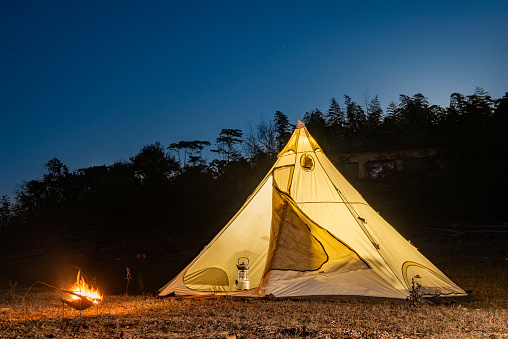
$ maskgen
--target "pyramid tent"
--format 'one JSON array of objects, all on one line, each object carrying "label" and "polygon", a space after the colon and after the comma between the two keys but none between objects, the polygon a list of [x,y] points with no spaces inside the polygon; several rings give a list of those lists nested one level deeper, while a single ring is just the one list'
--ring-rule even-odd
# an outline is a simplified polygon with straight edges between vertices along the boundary
[{"label": "pyramid tent", "polygon": [[[378,214],[340,173],[329,160],[301,122],[280,154],[273,167],[230,221],[179,274],[158,291],[161,297],[172,294],[196,296],[210,294],[256,297],[264,296],[285,297],[342,296],[374,297],[404,299],[410,295],[413,280],[419,283],[424,296],[468,296],[465,292],[448,278]],[[237,260],[241,257],[248,257],[250,289],[240,291],[235,282],[237,275]]]}]

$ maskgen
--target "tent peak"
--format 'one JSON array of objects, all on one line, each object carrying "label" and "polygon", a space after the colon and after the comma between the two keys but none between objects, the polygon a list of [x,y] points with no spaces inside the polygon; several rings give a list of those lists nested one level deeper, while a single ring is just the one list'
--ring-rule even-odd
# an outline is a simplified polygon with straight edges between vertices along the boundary
[{"label": "tent peak", "polygon": [[298,120],[296,128],[299,129],[305,127],[305,124],[299,120]]}]

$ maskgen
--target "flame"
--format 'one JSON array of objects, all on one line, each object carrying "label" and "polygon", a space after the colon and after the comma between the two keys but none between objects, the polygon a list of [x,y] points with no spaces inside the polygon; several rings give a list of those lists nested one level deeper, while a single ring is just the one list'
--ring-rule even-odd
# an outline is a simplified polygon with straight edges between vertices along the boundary
[{"label": "flame", "polygon": [[[97,305],[101,301],[103,297],[99,289],[92,286],[85,282],[84,278],[81,274],[81,270],[79,270],[77,276],[77,280],[69,289],[72,293],[78,294],[85,297]],[[78,296],[71,295],[72,300],[80,299]]]}]

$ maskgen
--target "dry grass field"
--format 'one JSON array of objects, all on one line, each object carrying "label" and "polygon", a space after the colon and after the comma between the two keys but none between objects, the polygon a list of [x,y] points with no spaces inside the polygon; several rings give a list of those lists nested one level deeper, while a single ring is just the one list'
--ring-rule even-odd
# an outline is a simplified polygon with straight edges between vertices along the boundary
[{"label": "dry grass field", "polygon": [[[125,266],[131,263],[120,262],[117,268],[95,262],[98,273],[97,283],[106,287],[104,299],[98,307],[93,306],[81,313],[67,306],[63,307],[60,298],[63,293],[38,283],[26,294],[31,283],[21,282],[17,284],[9,278],[22,266],[18,263],[7,264],[0,280],[0,338],[304,338],[508,338],[508,238],[505,228],[466,228],[456,226],[411,237],[422,252],[460,286],[471,293],[475,301],[436,305],[424,304],[414,308],[405,303],[379,302],[358,302],[303,300],[237,300],[229,298],[211,299],[161,299],[154,296],[157,287],[172,277],[161,264],[172,259],[163,259],[144,266],[145,294],[126,295]],[[52,272],[51,268],[40,266],[32,278],[41,279],[41,272]],[[128,291],[135,292],[135,279]],[[89,265],[88,272],[93,271],[94,265]]]},{"label": "dry grass field", "polygon": [[0,322],[0,337],[5,338],[298,338],[302,337],[315,338],[508,338],[508,309],[486,308],[476,303],[444,305],[424,305],[413,309],[407,305],[384,302],[368,303],[352,302],[296,301],[286,300],[276,301],[262,300],[235,300],[228,298],[199,300],[195,299],[159,299],[152,296],[107,296],[100,305],[83,311],[80,318],[79,312],[66,306],[64,310],[58,293],[37,286],[22,303],[20,295],[11,300],[7,295],[9,291],[3,291],[2,305],[13,310],[2,314]]}]

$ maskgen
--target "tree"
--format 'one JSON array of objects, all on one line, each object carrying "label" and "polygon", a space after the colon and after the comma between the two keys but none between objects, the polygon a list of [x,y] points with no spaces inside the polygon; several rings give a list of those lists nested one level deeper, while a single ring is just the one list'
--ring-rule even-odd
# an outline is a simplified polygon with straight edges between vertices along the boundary
[{"label": "tree", "polygon": [[257,126],[257,137],[260,143],[262,151],[271,157],[277,154],[278,145],[277,144],[277,132],[274,123],[270,121],[261,120]]},{"label": "tree", "polygon": [[330,104],[326,117],[326,122],[327,126],[333,128],[340,127],[344,127],[345,123],[345,118],[344,113],[335,98],[330,99]]},{"label": "tree", "polygon": [[202,167],[206,166],[206,161],[203,157],[202,152],[205,146],[209,146],[212,144],[211,143],[207,141],[202,141],[196,140],[191,142],[191,146],[189,150],[189,158],[188,165],[191,167]]},{"label": "tree", "polygon": [[433,105],[429,107],[430,115],[430,124],[434,126],[438,126],[442,124],[446,121],[448,113],[447,110],[442,107],[438,105]]},{"label": "tree", "polygon": [[388,122],[390,123],[397,124],[398,120],[398,109],[397,104],[393,101],[391,101],[386,110],[387,112],[386,116],[384,118],[384,122]]},{"label": "tree", "polygon": [[399,122],[401,126],[407,129],[416,130],[420,130],[426,125],[427,121],[427,110],[429,106],[427,99],[422,94],[418,93],[413,96],[413,98],[406,95],[399,95],[399,110],[401,118]]},{"label": "tree", "polygon": [[[13,210],[12,212],[13,207],[8,196],[7,195],[3,195],[0,200],[0,229],[5,229],[5,228],[8,224],[10,221],[13,214]],[[1,241],[1,236],[0,239]]]},{"label": "tree", "polygon": [[449,111],[449,115],[455,119],[456,120],[458,116],[459,116],[464,113],[464,109],[466,106],[466,100],[464,95],[460,93],[453,93],[450,97],[450,104],[448,109]]},{"label": "tree", "polygon": [[48,199],[47,192],[47,187],[45,183],[41,180],[32,180],[28,181],[23,181],[23,183],[19,185],[16,191],[16,203],[18,210],[22,213],[28,213],[33,212],[42,208]]},{"label": "tree", "polygon": [[222,129],[219,136],[216,140],[216,145],[217,149],[211,151],[219,154],[219,160],[223,160],[228,164],[233,161],[237,160],[241,157],[241,153],[236,146],[242,142],[243,132],[239,129]]},{"label": "tree", "polygon": [[399,102],[395,111],[395,121],[399,127],[408,130],[422,132],[428,132],[436,118],[432,115],[438,111],[437,109],[431,110],[428,100],[423,94],[418,93],[411,97],[404,95],[399,95]]},{"label": "tree", "polygon": [[303,118],[303,121],[316,140],[319,140],[321,146],[327,148],[328,139],[326,138],[327,134],[327,125],[325,117],[321,110],[317,108],[310,111],[306,112]]},{"label": "tree", "polygon": [[63,164],[60,160],[55,157],[47,162],[44,166],[47,169],[48,173],[43,176],[44,180],[49,181],[56,181],[62,178],[68,174],[69,170],[67,166]]},{"label": "tree", "polygon": [[277,153],[278,149],[277,144],[277,132],[274,123],[271,121],[262,120],[254,126],[249,125],[249,130],[243,143],[244,152],[251,161],[255,161],[255,159],[267,157],[268,158],[274,157]]},{"label": "tree", "polygon": [[276,111],[274,115],[274,127],[276,135],[276,149],[281,150],[289,140],[289,139],[292,134],[292,130],[296,127],[289,122],[289,118],[284,113],[280,111]]},{"label": "tree", "polygon": [[495,113],[496,102],[481,87],[477,87],[474,94],[466,96],[460,93],[453,93],[450,98],[450,105],[447,109],[443,119],[439,122],[440,128],[447,128],[454,131],[460,135],[466,136],[471,133],[476,135],[478,131],[477,128],[486,124]]},{"label": "tree", "polygon": [[486,121],[486,118],[491,116],[494,111],[494,102],[491,97],[484,89],[480,87],[476,87],[474,94],[467,96],[466,104],[464,108],[464,113],[475,123],[483,122]]},{"label": "tree", "polygon": [[[193,140],[195,141],[181,141],[177,143],[173,143],[168,146],[169,151],[175,153],[178,157],[178,162],[181,168],[183,168],[189,165],[194,167],[206,164],[202,157],[202,151],[206,145],[210,147],[211,143],[207,141]],[[183,163],[182,163],[180,151],[184,150],[183,151]],[[189,159],[189,161],[186,160]]]},{"label": "tree", "polygon": [[10,201],[8,196],[4,194],[0,200],[0,246],[2,246],[5,238],[3,233],[4,233],[7,227],[10,222],[13,215],[13,208]]},{"label": "tree", "polygon": [[365,114],[363,109],[355,102],[351,100],[349,96],[345,95],[346,116],[347,120],[346,122],[346,126],[351,135],[356,135],[364,131],[367,123],[367,118]]},{"label": "tree", "polygon": [[318,126],[324,128],[326,125],[326,120],[322,111],[317,108],[316,108],[305,113],[303,120],[307,127],[314,125],[316,127]]},{"label": "tree", "polygon": [[55,157],[47,162],[44,166],[47,171],[42,180],[31,180],[20,185],[16,193],[17,204],[22,211],[34,211],[41,208],[44,205],[55,205],[64,201],[69,190],[69,184],[67,180],[69,176],[69,172],[68,167]]},{"label": "tree", "polygon": [[506,118],[508,115],[508,92],[506,92],[504,96],[501,98],[496,100],[495,103],[496,108],[495,109],[495,114]]},{"label": "tree", "polygon": [[47,173],[43,175],[43,181],[46,190],[45,197],[46,202],[55,204],[66,200],[67,196],[66,196],[69,191],[69,186],[65,179],[69,176],[69,170],[67,166],[63,164],[60,160],[55,157],[47,162],[44,166],[47,170]]},{"label": "tree", "polygon": [[257,134],[256,130],[257,126],[253,126],[249,122],[248,131],[244,139],[243,146],[244,152],[249,160],[252,161],[257,157],[263,153]]},{"label": "tree", "polygon": [[164,148],[158,141],[152,144],[143,146],[139,153],[134,156],[130,157],[136,177],[139,179],[140,183],[145,185],[162,183],[168,180],[174,171],[178,170],[178,165],[175,159],[166,153]]},{"label": "tree", "polygon": [[370,96],[368,88],[367,88],[362,91],[361,99],[360,97],[363,107],[364,111],[367,116],[369,115],[370,111],[369,112],[370,106],[371,96]]},{"label": "tree", "polygon": [[383,111],[381,107],[380,102],[377,95],[369,102],[368,106],[367,125],[369,129],[372,129],[380,125],[382,119]]}]

